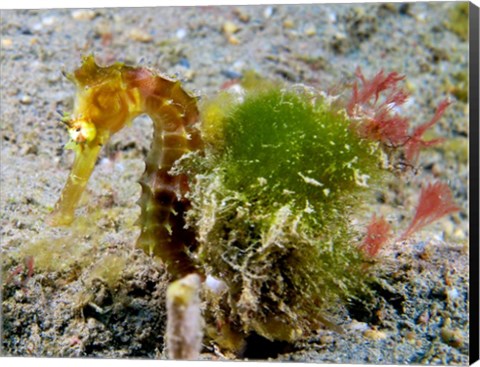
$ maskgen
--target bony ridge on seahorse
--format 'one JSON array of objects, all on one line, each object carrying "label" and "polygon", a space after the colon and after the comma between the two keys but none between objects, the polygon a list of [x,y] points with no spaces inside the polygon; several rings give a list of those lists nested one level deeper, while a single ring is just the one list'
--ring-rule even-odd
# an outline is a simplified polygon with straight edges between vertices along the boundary
[{"label": "bony ridge on seahorse", "polygon": [[185,228],[184,214],[190,204],[184,195],[189,189],[186,175],[173,175],[169,173],[174,162],[187,152],[200,149],[202,145],[200,134],[195,125],[199,115],[195,98],[183,90],[179,82],[165,78],[146,68],[134,68],[118,62],[106,67],[101,67],[96,64],[94,55],[84,57],[82,66],[67,76],[77,87],[73,114],[64,116],[63,122],[67,125],[71,140],[66,147],[75,150],[75,159],[63,191],[47,221],[52,225],[69,225],[74,219],[74,212],[92,172],[101,149],[111,136],[128,124],[141,114],[145,113],[153,120],[154,129],[151,149],[146,159],[146,169],[140,180],[142,192],[139,202],[142,211],[139,220],[141,231],[137,244],[149,254],[158,256],[165,262],[170,273],[177,277],[197,271],[188,253],[196,246],[194,233]]}]

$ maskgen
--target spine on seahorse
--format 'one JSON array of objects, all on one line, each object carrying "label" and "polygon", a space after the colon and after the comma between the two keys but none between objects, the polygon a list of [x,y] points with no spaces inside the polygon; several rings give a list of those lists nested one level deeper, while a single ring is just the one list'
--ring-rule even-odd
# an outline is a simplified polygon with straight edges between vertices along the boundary
[{"label": "spine on seahorse", "polygon": [[77,88],[74,111],[71,115],[66,115],[62,121],[67,125],[71,138],[67,146],[75,151],[75,161],[61,196],[49,218],[49,223],[53,225],[66,225],[74,220],[74,212],[92,172],[102,145],[106,143],[112,134],[118,131],[140,114],[145,113],[153,120],[154,129],[151,149],[146,159],[145,171],[140,180],[142,193],[138,202],[141,207],[141,215],[138,221],[141,231],[137,244],[149,254],[160,257],[165,263],[170,273],[178,277],[197,271],[189,254],[196,246],[194,233],[185,227],[184,215],[190,204],[184,195],[188,190],[188,181],[186,175],[172,175],[170,171],[174,163],[185,153],[202,148],[202,144],[199,132],[194,124],[198,121],[198,111],[195,99],[182,89],[180,82],[167,79],[145,68],[133,68],[119,62],[107,67],[100,67],[95,62],[93,56],[89,56],[84,59],[81,67],[68,77],[76,84]]}]

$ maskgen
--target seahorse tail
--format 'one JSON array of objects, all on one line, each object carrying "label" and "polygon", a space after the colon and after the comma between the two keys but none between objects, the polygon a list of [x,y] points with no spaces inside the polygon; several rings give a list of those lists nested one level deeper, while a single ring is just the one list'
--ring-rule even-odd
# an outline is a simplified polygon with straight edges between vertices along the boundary
[{"label": "seahorse tail", "polygon": [[171,81],[155,76],[156,84],[149,82],[147,95],[144,103],[147,114],[152,118],[154,126],[154,135],[150,152],[147,157],[145,171],[140,181],[142,188],[142,195],[139,201],[142,211],[139,221],[141,228],[141,232],[137,245],[151,255],[160,257],[165,263],[169,272],[175,276],[180,277],[192,272],[199,272],[189,254],[197,247],[194,233],[186,228],[184,216],[189,207],[189,203],[184,196],[188,189],[188,181],[185,175],[173,176],[170,171],[176,161],[187,152],[200,148],[199,134],[195,130],[194,124],[198,118],[198,112],[195,99],[191,97],[183,90],[178,82]]}]

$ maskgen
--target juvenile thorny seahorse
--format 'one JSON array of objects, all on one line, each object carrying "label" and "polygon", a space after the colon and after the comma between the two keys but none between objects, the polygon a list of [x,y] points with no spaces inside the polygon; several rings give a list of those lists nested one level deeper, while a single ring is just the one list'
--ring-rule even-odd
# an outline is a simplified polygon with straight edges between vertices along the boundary
[{"label": "juvenile thorny seahorse", "polygon": [[74,163],[62,193],[49,218],[50,225],[68,225],[74,220],[74,212],[92,172],[101,148],[113,134],[120,130],[141,114],[145,113],[153,120],[154,129],[151,149],[146,159],[146,169],[140,180],[142,191],[139,201],[141,213],[138,223],[142,229],[137,244],[149,254],[158,256],[165,262],[170,273],[178,277],[197,270],[187,253],[196,246],[194,234],[185,228],[184,215],[189,203],[184,194],[188,191],[187,177],[183,175],[173,175],[169,173],[174,162],[187,152],[201,148],[202,144],[199,132],[195,126],[199,115],[196,103],[196,99],[183,90],[179,82],[167,79],[146,68],[138,68],[130,67],[118,62],[108,67],[101,67],[96,64],[93,55],[84,58],[82,66],[67,76],[77,87],[73,114],[64,116],[63,122],[67,125],[71,140],[67,146],[75,151]]}]

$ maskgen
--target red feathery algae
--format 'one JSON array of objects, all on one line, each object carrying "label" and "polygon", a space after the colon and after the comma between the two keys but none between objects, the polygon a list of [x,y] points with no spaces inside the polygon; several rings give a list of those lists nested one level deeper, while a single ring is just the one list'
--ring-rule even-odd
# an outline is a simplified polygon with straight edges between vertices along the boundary
[{"label": "red feathery algae", "polygon": [[388,240],[391,236],[392,229],[390,225],[383,216],[377,218],[374,214],[370,223],[367,228],[367,233],[360,247],[361,250],[370,257],[374,257],[379,252],[382,247]]},{"label": "red feathery algae", "polygon": [[447,184],[439,182],[434,183],[430,183],[423,187],[421,191],[419,200],[415,215],[410,225],[400,238],[399,240],[404,240],[412,234],[422,228],[432,223],[445,215],[458,211],[460,208],[454,203],[450,189]]},{"label": "red feathery algae", "polygon": [[395,109],[404,104],[408,98],[408,93],[397,85],[404,77],[395,72],[390,73],[386,75],[381,71],[368,81],[358,67],[355,74],[362,84],[360,88],[357,82],[354,82],[352,95],[346,106],[347,114],[355,121],[354,125],[361,137],[377,141],[394,148],[403,148],[406,160],[410,163],[416,163],[421,148],[428,147],[441,143],[444,139],[439,138],[428,141],[422,139],[423,134],[437,122],[451,103],[444,99],[439,105],[433,118],[429,121],[415,128],[410,132],[410,121],[406,118],[399,115]]}]

